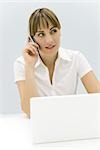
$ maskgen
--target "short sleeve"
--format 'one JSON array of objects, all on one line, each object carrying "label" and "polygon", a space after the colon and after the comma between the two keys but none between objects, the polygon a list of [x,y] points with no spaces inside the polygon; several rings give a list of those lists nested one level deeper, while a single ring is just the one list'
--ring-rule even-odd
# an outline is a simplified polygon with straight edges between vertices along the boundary
[{"label": "short sleeve", "polygon": [[77,58],[77,72],[79,77],[81,78],[86,74],[92,70],[92,68],[85,56],[80,52],[78,50],[77,56],[76,60]]},{"label": "short sleeve", "polygon": [[25,70],[24,66],[25,62],[24,64],[24,58],[22,57],[18,57],[15,61],[13,66],[14,72],[14,82],[21,80],[25,80]]}]

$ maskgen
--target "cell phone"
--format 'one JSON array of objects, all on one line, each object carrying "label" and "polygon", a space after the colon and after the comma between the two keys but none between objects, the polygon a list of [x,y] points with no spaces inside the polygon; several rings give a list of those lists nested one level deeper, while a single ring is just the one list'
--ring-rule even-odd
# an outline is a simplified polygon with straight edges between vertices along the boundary
[{"label": "cell phone", "polygon": [[29,36],[30,40],[36,43],[39,47],[37,50],[39,51],[40,50],[40,46],[36,41],[33,36]]}]

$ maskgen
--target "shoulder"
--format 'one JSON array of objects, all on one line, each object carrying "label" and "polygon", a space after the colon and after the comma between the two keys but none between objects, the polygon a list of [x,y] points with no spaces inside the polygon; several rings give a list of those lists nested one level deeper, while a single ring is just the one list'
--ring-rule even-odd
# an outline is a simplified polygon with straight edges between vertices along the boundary
[{"label": "shoulder", "polygon": [[14,62],[13,66],[14,76],[14,82],[21,80],[25,80],[25,69],[24,64],[25,64],[23,56],[19,56],[21,57],[17,57]]},{"label": "shoulder", "polygon": [[19,64],[23,64],[24,66],[25,62],[23,56],[20,56],[16,58],[14,62],[14,64],[19,63]]},{"label": "shoulder", "polygon": [[79,56],[80,58],[81,52],[79,50],[67,49],[60,47],[59,51],[60,55],[62,58],[72,60],[76,58],[76,60]]},{"label": "shoulder", "polygon": [[13,65],[14,69],[15,70],[19,70],[20,68],[20,70],[23,69],[24,69],[25,62],[23,56],[19,56],[21,57],[17,57],[15,60]]}]

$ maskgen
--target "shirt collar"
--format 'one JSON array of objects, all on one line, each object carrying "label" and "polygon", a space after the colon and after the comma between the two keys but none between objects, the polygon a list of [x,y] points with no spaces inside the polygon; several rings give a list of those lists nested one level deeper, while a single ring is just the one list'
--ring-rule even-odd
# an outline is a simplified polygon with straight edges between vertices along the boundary
[{"label": "shirt collar", "polygon": [[72,57],[71,54],[68,49],[65,49],[61,47],[59,48],[58,57],[60,58],[67,61],[72,61]]},{"label": "shirt collar", "polygon": [[[72,59],[71,55],[68,50],[61,47],[60,46],[58,53],[58,58],[56,59],[62,59],[66,61],[72,61]],[[35,63],[35,68],[37,68],[40,64],[44,65],[42,61],[38,55],[38,60],[36,64]]]}]

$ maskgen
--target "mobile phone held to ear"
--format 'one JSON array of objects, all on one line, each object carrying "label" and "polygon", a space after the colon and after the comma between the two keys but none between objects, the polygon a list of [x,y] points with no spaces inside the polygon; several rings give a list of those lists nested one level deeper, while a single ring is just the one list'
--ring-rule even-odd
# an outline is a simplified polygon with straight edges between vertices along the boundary
[{"label": "mobile phone held to ear", "polygon": [[40,50],[40,46],[36,41],[33,36],[29,36],[29,41],[32,41],[36,43],[39,47],[37,50]]}]

